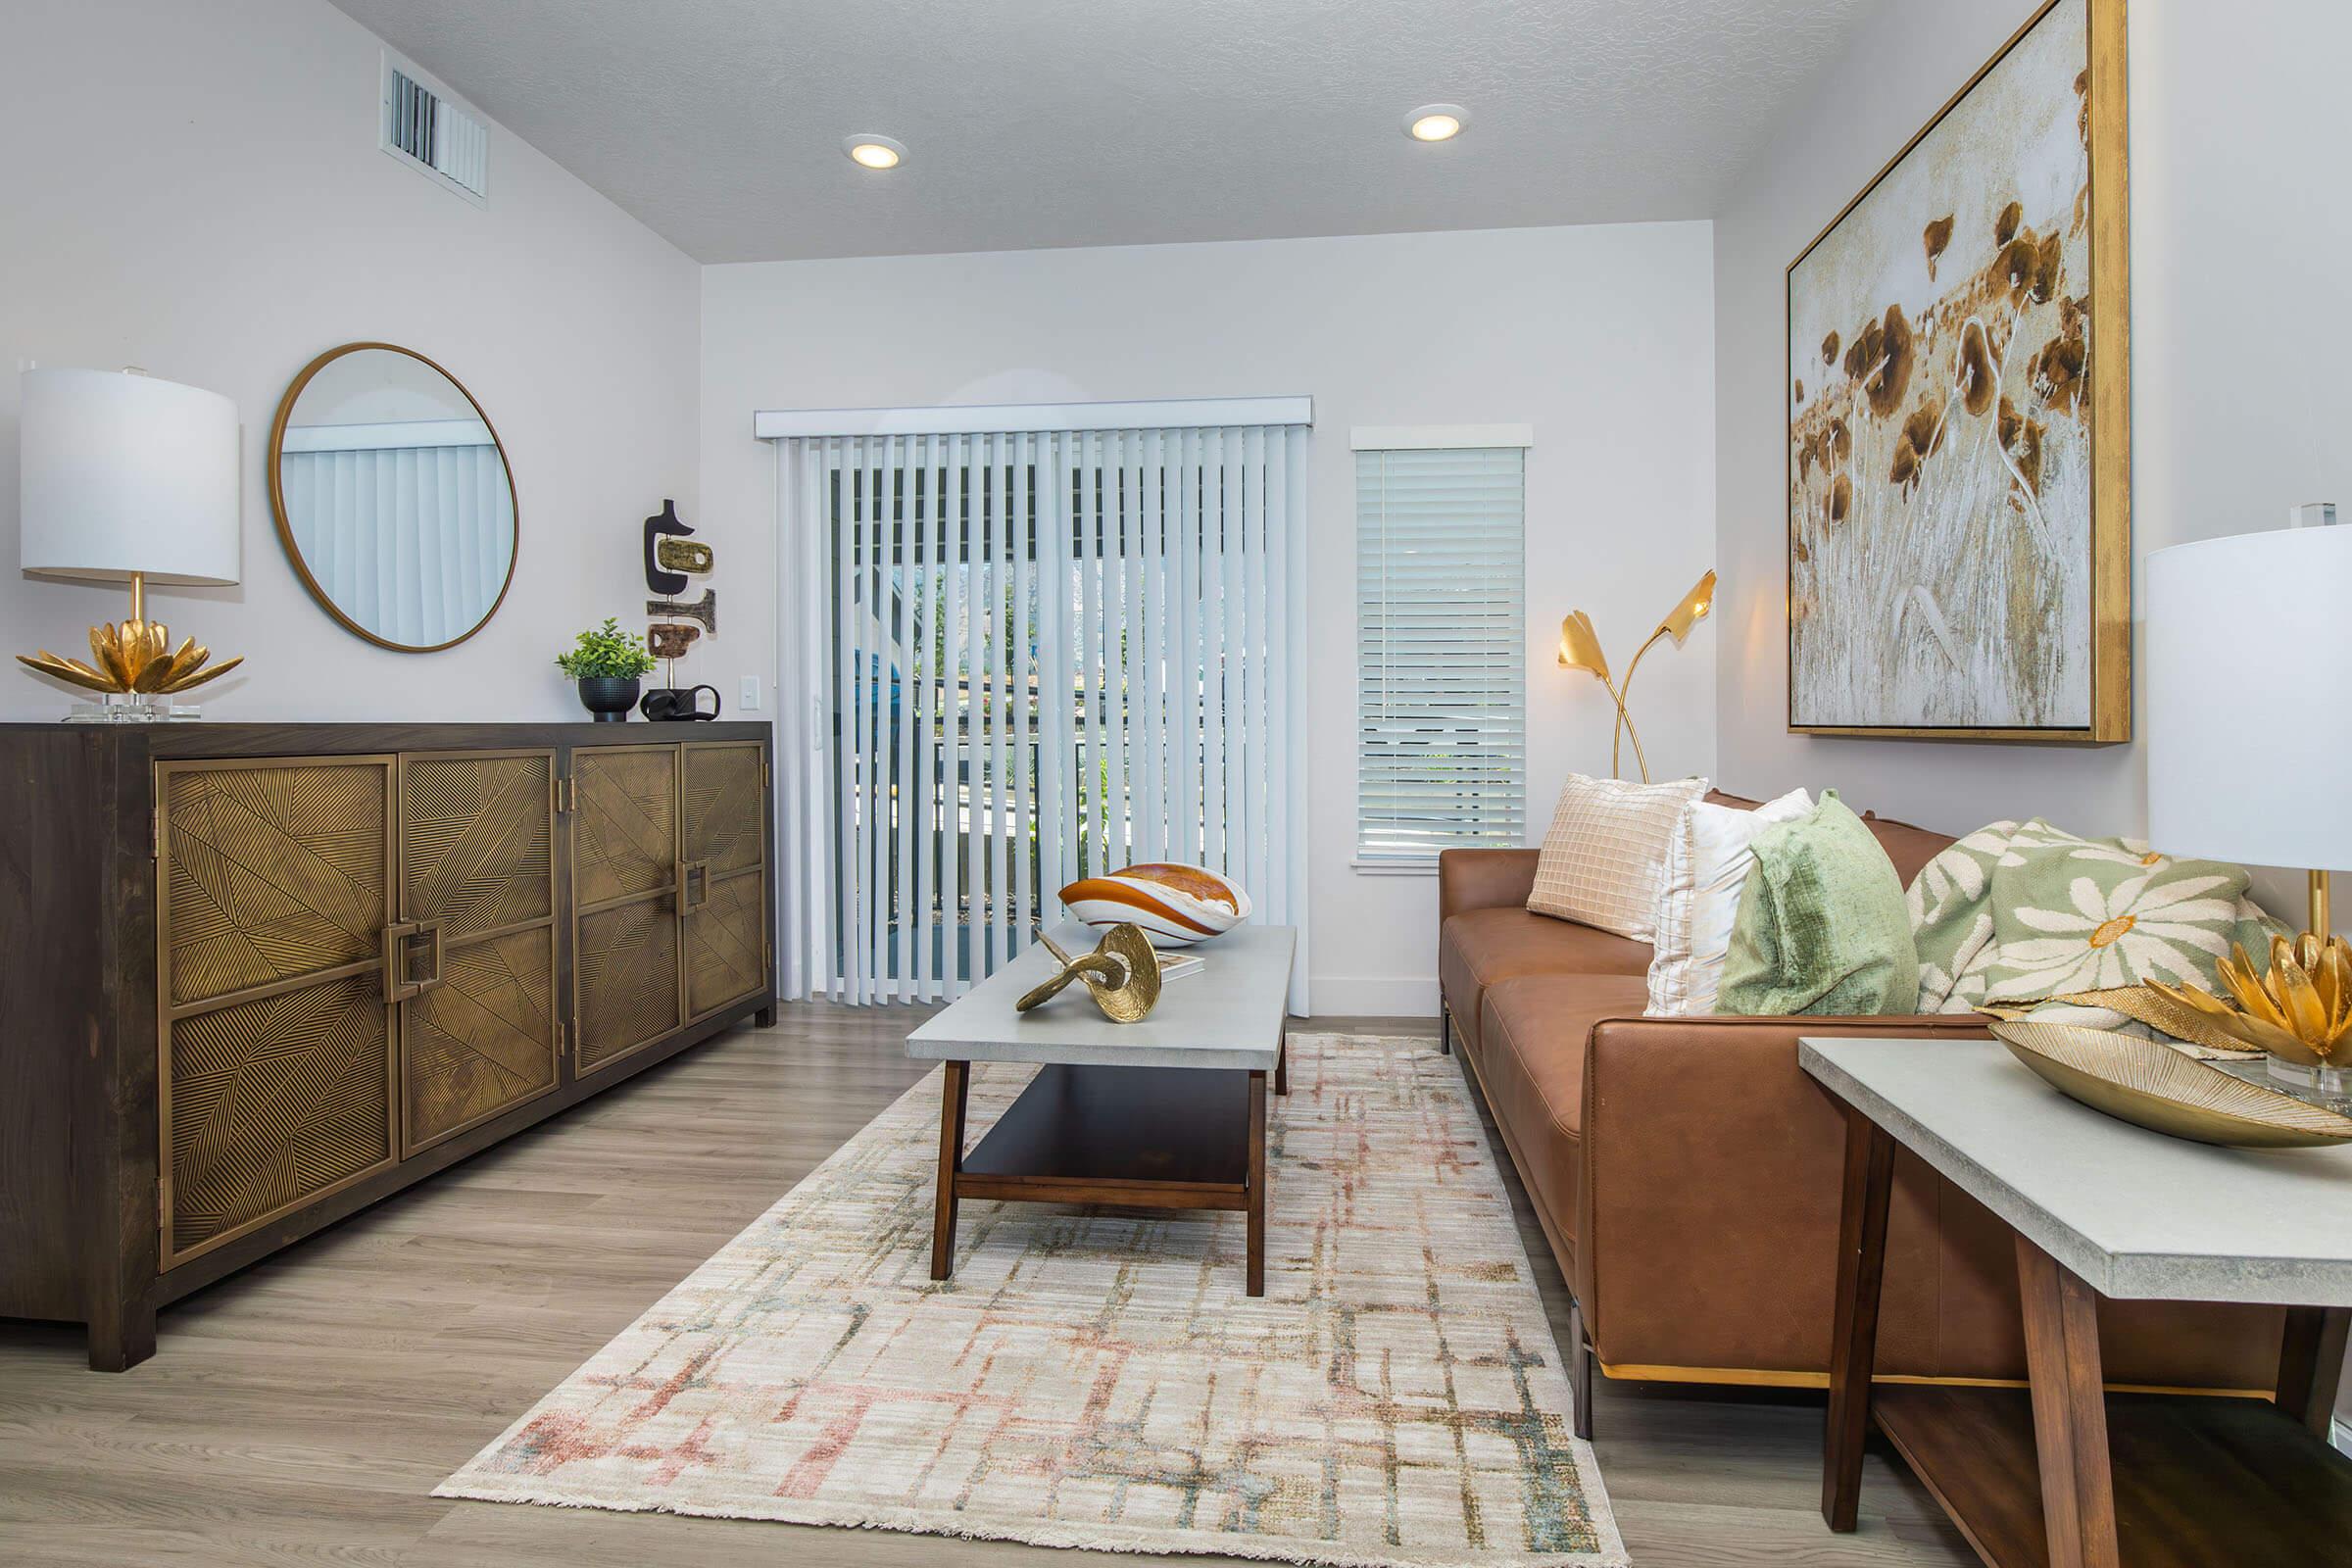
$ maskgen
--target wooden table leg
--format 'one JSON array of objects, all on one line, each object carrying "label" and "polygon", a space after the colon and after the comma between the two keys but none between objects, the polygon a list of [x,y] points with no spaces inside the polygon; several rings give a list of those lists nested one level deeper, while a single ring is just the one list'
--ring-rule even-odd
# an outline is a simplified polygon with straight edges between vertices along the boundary
[{"label": "wooden table leg", "polygon": [[2282,1410],[2324,1441],[2328,1440],[2340,1378],[2345,1364],[2348,1338],[2352,1338],[2352,1307],[2294,1307],[2287,1310],[2277,1388],[2278,1401]]},{"label": "wooden table leg", "polygon": [[1278,1047],[1277,1059],[1274,1074],[1274,1093],[1279,1096],[1288,1096],[1287,1061],[1287,1046],[1288,1028],[1286,1020]]},{"label": "wooden table leg", "polygon": [[952,1275],[956,1217],[956,1179],[961,1162],[968,1100],[969,1062],[949,1059],[944,1065],[940,1146],[933,1244],[930,1278],[944,1281]]},{"label": "wooden table leg", "polygon": [[2051,1568],[2119,1568],[2117,1531],[2094,1291],[2021,1233],[2016,1244],[2038,1465]]},{"label": "wooden table leg", "polygon": [[1864,1444],[1869,1427],[1871,1388],[1885,1260],[1893,1152],[1892,1138],[1859,1111],[1848,1107],[1829,1406],[1825,1445],[1822,1514],[1832,1532],[1853,1532],[1857,1527],[1859,1485]]},{"label": "wooden table leg", "polygon": [[1250,1297],[1264,1296],[1264,1244],[1266,1182],[1266,1072],[1253,1069],[1249,1075],[1249,1126],[1246,1294]]}]

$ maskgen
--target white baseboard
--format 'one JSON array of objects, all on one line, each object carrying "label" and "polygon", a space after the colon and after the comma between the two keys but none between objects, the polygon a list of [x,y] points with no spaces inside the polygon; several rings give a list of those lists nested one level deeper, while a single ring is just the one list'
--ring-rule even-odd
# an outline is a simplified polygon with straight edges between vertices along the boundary
[{"label": "white baseboard", "polygon": [[1340,976],[1317,974],[1311,980],[1312,1004],[1318,1016],[1357,1015],[1434,1017],[1440,1012],[1440,986],[1435,976]]},{"label": "white baseboard", "polygon": [[2334,1446],[2348,1456],[2352,1456],[2352,1421],[2341,1415],[2334,1417],[2331,1423],[2331,1440]]}]

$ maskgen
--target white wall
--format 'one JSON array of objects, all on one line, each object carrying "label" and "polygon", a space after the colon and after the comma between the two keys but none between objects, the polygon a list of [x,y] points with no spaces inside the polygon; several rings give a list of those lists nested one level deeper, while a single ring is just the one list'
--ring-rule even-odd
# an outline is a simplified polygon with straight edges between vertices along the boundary
[{"label": "white wall", "polygon": [[[243,419],[244,578],[237,588],[157,590],[149,612],[248,664],[201,693],[214,718],[554,718],[585,716],[549,662],[581,626],[611,613],[643,621],[636,526],[667,495],[697,513],[697,265],[528,146],[493,126],[489,207],[478,209],[376,149],[379,42],[325,1],[9,0],[0,19],[0,610],[6,651],[86,656],[83,627],[126,612],[121,589],[41,581],[17,573],[17,371],[22,364],[115,368],[126,364],[233,397]],[[521,533],[514,584],[498,616],[470,642],[436,656],[394,655],[346,633],[310,600],[285,560],[270,519],[263,455],[273,411],[287,383],[317,352],[356,338],[394,341],[438,360],[468,385],[500,431],[515,474]],[[72,694],[10,663],[0,674],[0,716],[42,718],[64,713]]]},{"label": "white wall", "polygon": [[[2130,15],[2134,590],[2144,594],[2146,552],[2170,544],[2282,525],[2291,504],[2332,498],[2352,506],[2351,327],[2338,304],[2352,254],[2352,175],[2346,174],[2343,62],[2352,56],[2352,7],[2282,0],[2131,0]],[[1888,0],[1860,29],[1827,83],[1740,177],[1715,227],[1719,544],[1724,577],[1717,692],[1722,777],[1751,795],[1797,785],[1838,785],[1850,801],[1956,833],[2003,816],[2042,813],[2075,830],[2102,834],[2144,829],[2144,769],[2140,747],[2045,748],[1793,737],[1785,728],[1784,272],[1791,258],[2034,10],[2033,0],[1958,5],[1942,0]],[[2299,911],[2292,883],[2265,879],[2273,907]]]},{"label": "white wall", "polygon": [[[736,581],[757,580],[772,564],[773,459],[750,434],[753,410],[1305,393],[1314,396],[1308,652],[1311,977],[1318,1012],[1435,1012],[1435,879],[1367,876],[1353,871],[1354,540],[1350,425],[1527,421],[1535,426],[1527,488],[1531,834],[1540,837],[1564,773],[1606,770],[1611,710],[1596,683],[1553,664],[1558,617],[1585,606],[1621,661],[1709,564],[1714,543],[1710,239],[1704,222],[723,266],[705,272],[703,323],[703,473],[710,533]],[[1713,769],[1714,672],[1703,630],[1690,650],[1652,654],[1638,693],[1644,742],[1660,777]]]}]

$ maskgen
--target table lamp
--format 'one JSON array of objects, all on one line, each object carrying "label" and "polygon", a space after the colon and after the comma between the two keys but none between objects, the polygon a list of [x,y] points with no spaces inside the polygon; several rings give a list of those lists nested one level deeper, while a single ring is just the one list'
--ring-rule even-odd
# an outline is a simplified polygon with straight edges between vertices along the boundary
[{"label": "table lamp", "polygon": [[1694,625],[1708,614],[1716,588],[1716,574],[1711,568],[1691,587],[1633,657],[1621,681],[1612,679],[1596,631],[1588,613],[1578,609],[1563,620],[1557,661],[1562,666],[1585,669],[1598,678],[1616,705],[1616,721],[1612,731],[1612,778],[1618,775],[1620,764],[1619,732],[1632,739],[1642,783],[1650,782],[1642,750],[1626,705],[1632,679],[1643,656],[1659,639],[1670,637],[1679,648]]},{"label": "table lamp", "polygon": [[172,650],[165,625],[144,618],[148,583],[223,585],[237,583],[241,566],[237,410],[228,397],[136,373],[73,369],[30,369],[21,376],[21,568],[30,575],[129,583],[129,618],[89,629],[93,664],[41,652],[19,661],[45,675],[105,695],[104,705],[74,716],[141,720],[192,715],[192,710],[174,709],[170,696],[214,679],[242,662],[234,658],[208,667],[209,650],[188,639]]},{"label": "table lamp", "polygon": [[2352,526],[2309,526],[2207,540],[2157,551],[2149,557],[2146,607],[2146,722],[2149,839],[2163,853],[2309,870],[2309,930],[2298,942],[2275,941],[2265,975],[2239,955],[2220,971],[2234,1009],[2189,988],[2167,988],[2179,1000],[2189,1000],[2239,1040],[2270,1053],[2273,1072],[2289,1080],[2338,1088],[2352,1051],[2352,950],[2330,936],[2329,872],[2352,867],[2352,728],[2341,716],[2341,680],[2352,663]]}]

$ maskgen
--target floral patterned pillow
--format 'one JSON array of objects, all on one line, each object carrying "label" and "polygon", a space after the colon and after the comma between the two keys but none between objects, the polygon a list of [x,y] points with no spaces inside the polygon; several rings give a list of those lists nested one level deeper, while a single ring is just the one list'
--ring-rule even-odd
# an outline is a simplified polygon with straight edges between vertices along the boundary
[{"label": "floral patterned pillow", "polygon": [[2277,926],[2247,895],[2248,872],[2220,861],[2168,858],[2132,839],[2086,840],[2037,819],[1992,823],[1954,843],[1924,867],[1907,894],[1921,964],[1920,1011],[2022,1010],[2057,999],[2096,1001],[2085,995],[2154,981],[2217,988],[2216,962],[2236,942],[2262,952]]}]

